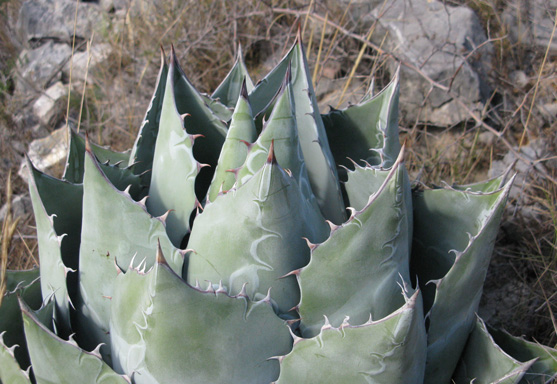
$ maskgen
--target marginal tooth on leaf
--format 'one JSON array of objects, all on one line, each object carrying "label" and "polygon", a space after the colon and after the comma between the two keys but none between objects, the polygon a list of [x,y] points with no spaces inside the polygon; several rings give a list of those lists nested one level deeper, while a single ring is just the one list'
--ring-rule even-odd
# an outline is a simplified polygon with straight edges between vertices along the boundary
[{"label": "marginal tooth on leaf", "polygon": [[146,209],[146,202],[149,196],[145,196],[145,197],[141,199],[138,203],[140,205],[145,209]]},{"label": "marginal tooth on leaf", "polygon": [[160,220],[161,220],[162,223],[166,225],[166,221],[171,211],[172,213],[173,209],[168,210],[166,213],[165,213],[157,218]]},{"label": "marginal tooth on leaf", "polygon": [[168,265],[168,264],[163,254],[162,249],[160,243],[160,239],[157,239],[157,243],[156,262],[157,264],[161,264]]},{"label": "marginal tooth on leaf", "polygon": [[294,324],[299,322],[302,320],[300,319],[287,319],[286,322],[290,327]]},{"label": "marginal tooth on leaf", "polygon": [[[123,272],[121,268],[118,265],[116,260],[116,256],[113,261],[114,262],[114,266],[117,272],[117,275],[121,274]],[[135,258],[135,255],[134,256]]]},{"label": "marginal tooth on leaf", "polygon": [[302,237],[306,242],[311,251],[313,251],[316,247],[317,249],[318,244],[315,244],[311,242],[310,241],[308,238],[304,237]]},{"label": "marginal tooth on leaf", "polygon": [[283,170],[290,176],[288,177],[293,177],[293,174],[291,170],[286,168]]},{"label": "marginal tooth on leaf", "polygon": [[100,348],[105,345],[105,343],[101,343],[90,353],[101,359],[102,359],[100,352]]},{"label": "marginal tooth on leaf", "polygon": [[236,178],[237,178],[239,170],[241,169],[239,168],[236,168],[232,169],[228,169],[224,172],[229,172],[234,174]]},{"label": "marginal tooth on leaf", "polygon": [[[299,277],[299,276],[301,272],[302,268],[298,268],[300,269],[296,269],[278,278],[281,279],[290,276],[294,276]],[[306,240],[307,242],[307,239]]]},{"label": "marginal tooth on leaf", "polygon": [[245,140],[240,139],[239,141],[243,143],[247,146],[248,150],[251,148],[253,144]]},{"label": "marginal tooth on leaf", "polygon": [[303,340],[302,338],[294,334],[291,328],[289,326],[288,329],[292,338],[293,338],[293,345],[295,345],[302,340]]},{"label": "marginal tooth on leaf", "polygon": [[199,290],[200,290],[201,287],[200,287],[198,279],[196,279],[195,282],[194,288],[195,288]]},{"label": "marginal tooth on leaf", "polygon": [[322,327],[321,326],[321,330],[327,329],[331,329],[332,327],[328,318],[326,315],[322,315],[324,316],[324,323]]},{"label": "marginal tooth on leaf", "polygon": [[79,346],[75,340],[74,338],[75,334],[76,333],[72,333],[69,337],[67,341],[67,342],[76,347],[80,347]]},{"label": "marginal tooth on leaf", "polygon": [[334,224],[334,223],[329,220],[326,220],[326,222],[329,226],[332,232],[334,232],[337,228],[338,230],[339,225]]},{"label": "marginal tooth on leaf", "polygon": [[346,158],[354,165],[355,169],[361,168],[361,166],[355,161],[351,158],[349,157]]},{"label": "marginal tooth on leaf", "polygon": [[266,162],[268,164],[275,164],[277,163],[274,151],[274,138],[271,142],[268,153],[268,156]]},{"label": "marginal tooth on leaf", "polygon": [[271,287],[270,286],[266,295],[261,301],[271,304],[272,304],[271,299],[271,294],[270,296],[271,291]]},{"label": "marginal tooth on leaf", "polygon": [[[202,134],[193,134],[189,135],[192,140],[192,142],[196,142],[194,141],[196,140],[201,137],[201,138],[205,138],[206,137]],[[187,114],[188,116],[190,115],[188,114]]]},{"label": "marginal tooth on leaf", "polygon": [[222,293],[227,294],[228,292],[224,287],[222,283],[222,279],[220,282],[219,280],[219,285],[216,291],[217,295],[219,293]]},{"label": "marginal tooth on leaf", "polygon": [[349,318],[349,316],[345,316],[345,317],[339,328],[342,329],[350,326],[349,321],[350,316]]},{"label": "marginal tooth on leaf", "polygon": [[197,163],[197,169],[198,173],[202,168],[208,167],[212,167],[211,166],[210,164],[202,163]]},{"label": "marginal tooth on leaf", "polygon": [[[134,269],[135,256],[136,258],[137,254],[137,252],[136,254],[135,252],[130,261],[129,267],[128,265],[128,270],[130,270]],[[119,268],[116,262],[116,256],[115,258],[115,262],[117,267]]]},{"label": "marginal tooth on leaf", "polygon": [[350,211],[350,215],[349,219],[351,219],[355,216],[358,211],[355,208],[351,207],[346,207],[346,209]]},{"label": "marginal tooth on leaf", "polygon": [[130,191],[132,186],[131,184],[129,185],[125,188],[124,193],[125,194],[129,196],[130,196]]},{"label": "marginal tooth on leaf", "polygon": [[241,290],[237,296],[247,298],[248,296],[246,290],[246,286],[248,283],[246,282],[244,283],[243,284]]},{"label": "marginal tooth on leaf", "polygon": [[203,291],[209,293],[214,293],[213,285],[212,282],[208,281],[207,282],[207,288]]}]

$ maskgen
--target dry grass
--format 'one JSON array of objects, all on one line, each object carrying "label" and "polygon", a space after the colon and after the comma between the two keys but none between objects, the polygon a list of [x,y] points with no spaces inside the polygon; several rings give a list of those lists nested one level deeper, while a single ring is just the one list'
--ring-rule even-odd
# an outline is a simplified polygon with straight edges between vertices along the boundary
[{"label": "dry grass", "polygon": [[[347,89],[344,98],[350,98],[350,92],[363,93],[374,76],[377,89],[388,82],[387,64],[390,55],[381,48],[365,43],[371,33],[357,34],[354,29],[355,22],[342,10],[325,7],[320,1],[311,2],[311,6],[299,7],[295,1],[283,0],[267,2],[253,0],[235,1],[164,2],[162,7],[128,11],[121,21],[104,20],[104,29],[94,38],[94,44],[110,43],[112,53],[108,62],[90,74],[96,79],[84,88],[74,88],[70,103],[69,122],[87,129],[96,142],[121,150],[129,148],[133,142],[151,95],[159,65],[159,45],[167,49],[173,43],[185,72],[199,89],[206,92],[213,90],[228,71],[241,43],[248,65],[257,81],[270,69],[267,60],[286,50],[295,36],[293,28],[298,21],[304,26],[304,40],[308,46],[309,61],[317,83],[324,78],[346,78],[358,85]],[[486,110],[487,121],[471,114],[469,122],[451,127],[433,127],[413,122],[402,122],[402,138],[407,144],[407,165],[411,174],[427,184],[468,183],[484,179],[493,161],[499,160],[514,147],[542,137],[548,144],[548,156],[539,163],[557,162],[557,121],[539,108],[540,100],[555,99],[557,87],[556,64],[551,58],[520,43],[512,43],[507,37],[501,15],[503,0],[460,0],[451,3],[465,3],[476,10],[496,47],[492,83],[496,85],[491,103]],[[545,174],[533,168],[527,177],[524,200],[510,202],[487,281],[486,290],[497,289],[517,281],[524,287],[511,311],[494,320],[515,333],[522,333],[543,343],[553,345],[557,344],[555,314],[557,310],[557,190],[555,168],[545,167]],[[25,236],[17,236],[18,254],[24,254],[18,266],[31,263],[35,245],[22,242]],[[531,68],[530,79],[524,89],[517,89],[510,77],[514,70]],[[536,214],[535,224],[524,225],[522,212],[532,206]],[[22,232],[33,233],[28,221],[18,225]],[[0,45],[4,41],[0,30]]]}]

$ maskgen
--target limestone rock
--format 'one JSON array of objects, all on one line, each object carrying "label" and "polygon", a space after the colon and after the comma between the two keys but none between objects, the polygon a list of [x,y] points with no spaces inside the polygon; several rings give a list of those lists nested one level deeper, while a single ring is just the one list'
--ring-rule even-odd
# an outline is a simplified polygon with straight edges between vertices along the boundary
[{"label": "limestone rock", "polygon": [[[29,147],[27,154],[34,166],[43,171],[49,170],[53,167],[62,163],[66,159],[68,146],[67,141],[68,130],[64,127],[62,127],[54,131],[47,137],[32,141]],[[25,162],[23,162],[18,173],[23,179],[27,180],[28,174],[28,170],[26,169]]]},{"label": "limestone rock", "polygon": [[[56,40],[70,44],[73,41],[74,25],[76,37],[83,39],[90,39],[93,31],[102,19],[102,14],[97,4],[93,3],[88,3],[70,0],[28,0],[23,3],[21,7],[16,29],[17,36],[23,44],[29,46],[33,43],[47,40]],[[77,19],[76,23],[76,4],[78,6]]]},{"label": "limestone rock", "polygon": [[51,84],[61,80],[63,66],[71,56],[71,48],[65,44],[60,44],[50,41],[34,50],[23,50],[18,59],[18,70],[16,81],[16,91],[24,93],[43,90]]},{"label": "limestone rock", "polygon": [[58,118],[61,116],[66,104],[66,97],[68,93],[67,86],[63,85],[62,82],[57,82],[49,88],[37,99],[33,105],[33,112],[37,117],[43,126],[48,127],[56,123]]},{"label": "limestone rock", "polygon": [[[112,49],[111,45],[107,43],[103,43],[99,44],[93,44],[89,52],[86,51],[82,52],[76,52],[70,62],[66,63],[64,70],[64,74],[69,78],[70,70],[70,65],[72,65],[71,75],[72,77],[72,81],[84,81],[87,73],[87,78],[89,82],[92,80],[95,69],[101,67],[109,57]],[[89,56],[91,58],[88,65]]]},{"label": "limestone rock", "polygon": [[[379,46],[387,33],[387,37],[383,46],[386,51],[393,53],[395,58],[401,61],[401,84],[400,105],[405,121],[423,121],[442,126],[451,125],[471,118],[468,112],[455,100],[454,96],[468,108],[478,113],[483,109],[484,103],[490,96],[491,90],[486,80],[491,67],[492,48],[475,13],[466,6],[453,7],[436,0],[392,0],[385,6],[377,6],[370,15],[371,20],[378,20],[378,26],[371,39]],[[440,88],[432,88],[431,83],[426,77],[451,89],[451,95]],[[392,62],[391,74],[399,63]]]}]

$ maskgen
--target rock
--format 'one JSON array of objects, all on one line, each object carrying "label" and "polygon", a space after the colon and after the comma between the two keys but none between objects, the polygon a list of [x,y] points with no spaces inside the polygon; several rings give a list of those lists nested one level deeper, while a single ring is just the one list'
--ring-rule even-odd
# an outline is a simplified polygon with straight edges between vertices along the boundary
[{"label": "rock", "polygon": [[[47,137],[35,140],[30,143],[27,154],[34,166],[43,171],[50,169],[57,165],[61,164],[66,158],[67,154],[67,137],[68,131],[65,126],[54,131]],[[25,162],[23,162],[18,173],[23,179],[27,180],[28,172]]]},{"label": "rock", "polygon": [[33,112],[37,117],[42,125],[49,128],[52,125],[57,123],[57,119],[61,116],[66,104],[66,97],[68,93],[67,86],[63,85],[62,82],[57,82],[49,88],[35,102],[33,106]]},{"label": "rock", "polygon": [[[505,25],[505,29],[508,33],[509,37],[513,43],[519,43],[526,47],[532,47],[539,50],[544,51],[548,48],[549,43],[555,20],[555,11],[557,7],[557,0],[514,0],[508,2],[503,14],[503,20]],[[557,39],[554,38],[548,51],[553,55],[557,54]]]},{"label": "rock", "polygon": [[65,44],[60,44],[50,41],[34,50],[23,50],[18,59],[18,73],[16,73],[16,91],[22,93],[41,91],[51,84],[61,80],[63,66],[68,61],[71,56],[71,48]]},{"label": "rock", "polygon": [[[371,39],[379,46],[386,35],[383,48],[394,55],[397,60],[402,62],[400,75],[401,79],[400,105],[402,114],[406,121],[422,121],[441,126],[452,125],[470,118],[470,114],[453,98],[453,94],[470,110],[479,113],[483,110],[484,102],[489,98],[491,91],[486,79],[491,67],[493,46],[486,42],[487,38],[477,17],[471,9],[465,6],[454,7],[435,0],[393,0],[385,7],[377,6],[370,15],[372,19],[378,20],[378,26]],[[452,95],[440,89],[432,87],[426,76],[438,83],[451,88]],[[396,70],[397,63],[391,63],[391,74]]]},{"label": "rock", "polygon": [[[72,82],[76,80],[81,82],[85,80],[86,75],[89,82],[92,81],[95,69],[101,67],[108,59],[112,50],[111,45],[107,43],[93,44],[89,52],[76,52],[71,60],[64,66],[64,74],[69,78],[70,70],[70,64],[73,65],[71,74],[72,78]],[[89,59],[90,56],[89,66],[87,63]]]},{"label": "rock", "polygon": [[[33,43],[52,39],[71,44],[74,33],[74,24],[76,37],[80,39],[90,39],[93,31],[102,19],[102,14],[97,4],[89,3],[77,2],[73,0],[28,0],[23,3],[20,10],[18,21],[16,25],[16,32],[19,39],[25,45],[30,47]],[[77,22],[76,21],[76,4],[78,5]]]},{"label": "rock", "polygon": [[[13,196],[11,206],[12,217],[15,218],[24,217],[28,215],[32,212],[32,204],[29,195],[17,195]],[[0,222],[4,220],[6,216],[8,207],[6,202],[0,210]]]},{"label": "rock", "polygon": [[547,143],[542,138],[531,142],[527,145],[520,148],[516,147],[514,149],[525,159],[529,161],[529,163],[520,160],[514,152],[510,151],[506,154],[502,160],[493,161],[488,174],[489,178],[498,176],[505,172],[510,166],[514,164],[513,169],[516,173],[516,177],[509,194],[509,201],[522,207],[533,203],[529,197],[529,193],[527,193],[531,183],[530,176],[534,168],[547,170],[547,166],[551,166],[554,164],[550,162],[538,162],[538,160],[551,157],[548,147],[549,143]]}]

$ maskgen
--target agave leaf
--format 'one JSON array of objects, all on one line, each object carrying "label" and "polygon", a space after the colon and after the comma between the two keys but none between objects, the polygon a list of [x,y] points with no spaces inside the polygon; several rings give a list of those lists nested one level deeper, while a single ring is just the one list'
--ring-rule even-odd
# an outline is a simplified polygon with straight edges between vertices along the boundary
[{"label": "agave leaf", "polygon": [[187,282],[220,281],[233,293],[238,293],[247,282],[245,289],[251,299],[263,298],[271,287],[271,297],[277,304],[279,313],[286,313],[299,302],[299,288],[294,276],[281,277],[295,269],[307,264],[310,252],[302,236],[313,241],[323,241],[329,233],[329,228],[316,208],[309,204],[301,194],[296,181],[279,166],[271,154],[271,159],[245,184],[238,189],[221,196],[212,203],[207,205],[203,213],[197,217],[188,245],[194,252],[190,255],[187,278]]},{"label": "agave leaf", "polygon": [[[211,166],[204,169],[198,177],[197,184],[198,192],[198,196],[200,200],[204,197],[209,187],[212,178],[213,172],[218,162],[218,158],[226,137],[227,131],[227,124],[222,120],[229,120],[229,118],[224,119],[213,111],[220,109],[216,107],[220,103],[209,98],[203,97],[188,80],[181,68],[177,60],[174,50],[172,50],[169,76],[172,80],[173,92],[177,110],[182,115],[187,114],[185,121],[185,125],[187,132],[191,135],[201,135],[204,137],[199,139],[193,149],[194,156],[197,161]],[[207,100],[210,100],[210,105],[207,105]]]},{"label": "agave leaf", "polygon": [[502,384],[514,384],[519,383],[524,374],[533,364],[534,360],[523,363],[516,360],[503,351],[494,341],[488,332],[485,325],[481,319],[477,316],[476,321],[454,375],[453,379],[456,384],[467,384],[472,382],[479,384],[499,383]]},{"label": "agave leaf", "polygon": [[266,383],[276,379],[279,369],[277,361],[269,360],[273,356],[289,353],[292,343],[288,328],[275,314],[267,301],[251,302],[244,295],[228,296],[222,289],[205,291],[188,285],[167,266],[159,249],[156,265],[146,274],[133,268],[118,276],[115,295],[112,303],[111,332],[115,368],[133,376],[134,383]]},{"label": "agave leaf", "polygon": [[243,59],[243,56],[241,46],[239,46],[236,61],[232,68],[225,78],[213,93],[211,96],[212,99],[219,99],[221,103],[232,108],[238,103],[244,81],[247,94],[254,89],[254,85],[250,77]]},{"label": "agave leaf", "polygon": [[79,299],[76,305],[78,312],[76,328],[80,343],[87,349],[93,349],[101,342],[109,344],[101,349],[103,356],[107,357],[110,339],[107,333],[109,328],[110,306],[114,281],[117,274],[116,261],[121,268],[127,268],[134,256],[138,260],[143,260],[148,268],[154,264],[154,253],[158,239],[169,256],[169,262],[173,269],[181,274],[183,262],[182,253],[172,245],[165,231],[163,219],[150,216],[146,211],[144,202],[134,202],[127,193],[119,191],[109,182],[92,154],[87,152],[85,160],[84,192],[83,201],[83,223],[80,252],[79,277]]},{"label": "agave leaf", "polygon": [[305,53],[300,32],[293,50],[291,61],[292,75],[292,88],[299,139],[304,157],[311,186],[324,217],[336,224],[340,224],[345,221],[345,209],[340,189],[336,167],[326,134],[325,129],[317,104]]},{"label": "agave leaf", "polygon": [[188,134],[184,128],[184,124],[176,106],[177,89],[176,78],[180,79],[180,74],[176,75],[177,67],[173,60],[170,65],[163,101],[158,135],[156,143],[152,174],[147,203],[147,207],[150,213],[156,216],[162,215],[171,209],[166,222],[168,235],[176,247],[180,247],[183,238],[190,230],[190,216],[198,204],[195,192],[196,177],[199,172],[200,164],[195,160],[193,152],[194,137]]},{"label": "agave leaf", "polygon": [[512,181],[502,189],[489,193],[481,193],[448,189],[428,190],[415,194],[413,199],[415,221],[412,260],[412,267],[417,275],[424,297],[424,306],[429,318],[428,341],[428,362],[426,373],[426,382],[449,382],[469,334],[473,328],[485,278],[504,206]]},{"label": "agave leaf", "polygon": [[496,330],[488,327],[490,335],[492,336],[494,341],[503,351],[511,356],[515,359],[524,362],[536,359],[524,376],[520,384],[543,384],[552,382],[557,376],[557,350],[532,342],[527,341],[521,338],[512,336],[506,332],[501,330]]},{"label": "agave leaf", "polygon": [[318,203],[313,193],[310,182],[303,153],[299,141],[294,102],[292,91],[290,70],[288,70],[285,76],[283,84],[276,96],[272,112],[262,132],[255,143],[251,146],[244,165],[238,172],[237,179],[237,186],[241,185],[251,178],[265,163],[269,155],[269,151],[272,143],[277,160],[282,167],[290,171],[306,200],[319,211]]},{"label": "agave leaf", "polygon": [[[83,168],[86,143],[86,139],[70,128],[68,128],[69,134],[69,146],[65,171],[62,179],[75,184],[81,184],[83,180]],[[129,156],[129,152],[116,152],[104,147],[90,143],[91,150],[102,164],[109,162],[108,163],[117,165],[119,167],[125,168],[125,164],[127,164]]]},{"label": "agave leaf", "polygon": [[91,143],[86,143],[86,139],[70,128],[70,143],[65,173],[63,179],[74,184],[80,184],[83,182],[84,162],[87,144],[101,164],[103,171],[114,185],[121,190],[129,188],[129,193],[135,200],[139,200],[144,197],[146,190],[140,175],[133,174],[132,168],[122,166],[127,163],[128,154],[124,153],[112,152],[102,147],[97,146]]},{"label": "agave leaf", "polygon": [[208,194],[209,201],[214,201],[220,191],[226,191],[230,189],[236,181],[235,173],[229,171],[240,167],[244,164],[248,151],[248,147],[245,143],[252,143],[257,139],[257,134],[250,105],[247,96],[247,86],[244,82],[232,119],[219,159]]},{"label": "agave leaf", "polygon": [[13,346],[12,348],[8,348],[3,341],[3,333],[0,333],[0,383],[21,384],[31,384],[28,372],[21,369],[15,357],[14,352],[19,346]]},{"label": "agave leaf", "polygon": [[[161,64],[157,79],[155,90],[136,139],[132,148],[127,166],[133,166],[134,173],[139,175],[152,169],[153,159],[161,114],[163,98],[167,81],[168,71],[168,66],[166,61],[164,52],[161,47]],[[144,174],[142,177],[144,183],[147,185],[151,178],[150,174]]]},{"label": "agave leaf", "polygon": [[350,317],[352,324],[364,324],[372,314],[373,319],[383,318],[402,306],[405,302],[400,287],[410,285],[409,264],[409,222],[407,218],[407,203],[403,191],[410,187],[405,182],[403,167],[399,159],[378,191],[369,197],[366,206],[359,211],[355,211],[346,223],[333,229],[331,235],[324,243],[316,245],[312,250],[310,263],[299,272],[299,279],[302,299],[299,305],[299,310],[302,320],[301,326],[303,337],[313,337],[318,333],[324,321],[323,315],[327,317],[332,326],[338,327],[346,316]]},{"label": "agave leaf", "polygon": [[79,263],[79,245],[81,228],[82,198],[83,192],[82,185],[69,183],[52,178],[36,170],[27,158],[27,167],[30,173],[29,182],[29,188],[36,224],[39,253],[42,297],[47,298],[54,294],[56,300],[58,325],[68,333],[70,329],[70,295],[68,285],[70,287],[74,298],[77,290],[77,279],[73,279],[67,284],[68,273],[72,270],[67,266],[69,265],[76,270]]},{"label": "agave leaf", "polygon": [[[2,340],[4,352],[0,361],[0,380],[5,383],[12,383],[4,377],[15,368],[12,356],[15,357],[16,363],[23,369],[27,369],[30,363],[25,339],[21,314],[18,302],[18,294],[34,308],[40,307],[42,303],[41,290],[39,279],[39,268],[23,271],[6,270],[6,291],[2,299],[2,303],[0,307],[0,334],[2,334]],[[7,356],[6,348],[10,350]],[[14,349],[15,345],[19,346]]]},{"label": "agave leaf", "polygon": [[374,96],[364,100],[359,104],[350,106],[343,110],[333,110],[322,117],[331,148],[336,164],[348,167],[352,165],[349,158],[355,161],[363,160],[372,165],[379,165],[384,168],[390,168],[397,157],[400,150],[400,144],[398,136],[398,112],[399,78],[397,73],[389,84],[379,93]]},{"label": "agave leaf", "polygon": [[131,383],[125,378],[115,373],[101,358],[97,351],[87,352],[83,350],[71,339],[67,341],[60,338],[54,333],[48,323],[40,318],[40,312],[52,313],[54,306],[48,305],[41,309],[39,313],[35,313],[21,300],[20,302],[25,330],[25,334],[29,348],[33,371],[37,384],[68,383],[116,384],[121,383]]},{"label": "agave leaf", "polygon": [[204,93],[200,93],[201,98],[206,105],[218,119],[222,122],[228,122],[231,120],[233,112],[231,107],[229,107],[223,104],[218,100],[213,99],[208,95]]},{"label": "agave leaf", "polygon": [[388,316],[378,321],[370,321],[358,326],[348,325],[348,316],[341,325],[335,328],[328,324],[324,325],[318,335],[310,339],[296,338],[292,352],[281,359],[281,369],[278,383],[317,383],[321,384],[334,383],[378,383],[411,383],[422,384],[424,375],[426,347],[426,339],[420,298],[418,290],[403,306]]},{"label": "agave leaf", "polygon": [[254,89],[249,94],[249,100],[252,107],[253,115],[256,116],[269,109],[269,105],[272,104],[275,97],[282,85],[288,69],[291,64],[291,58],[295,49],[294,45],[290,50],[272,70],[272,71],[256,84]]}]

